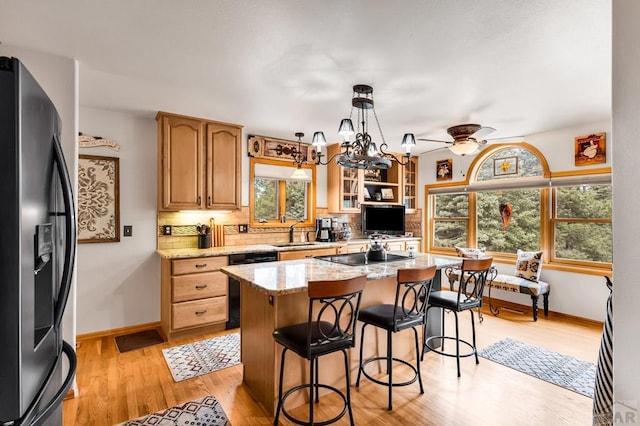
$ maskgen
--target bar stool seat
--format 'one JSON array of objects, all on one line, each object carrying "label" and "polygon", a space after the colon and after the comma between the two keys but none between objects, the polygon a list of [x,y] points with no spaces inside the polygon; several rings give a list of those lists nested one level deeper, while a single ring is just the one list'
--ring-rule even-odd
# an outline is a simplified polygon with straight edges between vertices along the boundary
[{"label": "bar stool seat", "polygon": [[[420,369],[420,349],[416,327],[425,326],[426,299],[428,300],[436,270],[436,266],[426,268],[419,268],[399,269],[397,275],[397,284],[394,304],[380,304],[365,308],[361,310],[358,318],[363,324],[361,333],[360,352],[360,362],[356,384],[359,388],[361,375],[362,374],[374,383],[388,387],[388,410],[392,410],[392,387],[406,386],[418,381],[420,388],[420,393],[424,393]],[[387,331],[387,352],[385,356],[378,356],[363,360],[364,334],[367,324]],[[414,331],[416,355],[416,366],[405,360],[393,356],[392,339],[392,334],[409,328]],[[370,362],[385,360],[388,378],[385,382],[370,375],[365,368]],[[393,382],[392,366],[393,362],[402,364],[410,368],[413,372],[413,378],[400,382]]]},{"label": "bar stool seat", "polygon": [[[293,423],[301,425],[326,425],[336,422],[348,412],[351,425],[354,425],[350,396],[350,374],[347,349],[355,346],[355,326],[360,307],[362,291],[366,282],[366,276],[340,280],[309,281],[308,285],[309,307],[308,321],[276,329],[273,333],[274,340],[283,347],[280,368],[278,402],[274,424],[278,424],[280,413]],[[332,386],[319,383],[319,356],[341,351],[344,357],[345,377],[346,387],[344,392]],[[310,361],[309,383],[304,383],[290,389],[283,393],[283,382],[286,354],[289,350]],[[327,389],[339,395],[344,403],[343,409],[333,418],[316,422],[314,418],[314,402],[319,403],[319,388]],[[294,393],[304,389],[309,389],[309,421],[304,421],[292,416],[284,407],[285,400]]]}]

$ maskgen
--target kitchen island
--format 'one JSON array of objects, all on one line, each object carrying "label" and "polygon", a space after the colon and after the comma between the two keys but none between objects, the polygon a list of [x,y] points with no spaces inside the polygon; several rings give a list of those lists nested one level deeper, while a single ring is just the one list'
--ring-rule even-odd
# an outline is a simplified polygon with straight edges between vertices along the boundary
[{"label": "kitchen island", "polygon": [[[361,308],[381,303],[393,303],[396,286],[396,275],[399,268],[423,267],[436,265],[438,269],[434,283],[434,289],[439,289],[441,269],[462,263],[460,258],[419,253],[414,257],[392,262],[382,262],[359,266],[349,266],[315,258],[308,259],[222,267],[220,271],[241,282],[241,360],[244,370],[243,380],[254,399],[259,402],[268,414],[273,415],[277,404],[277,390],[281,348],[272,338],[272,333],[275,328],[307,321],[308,309],[307,285],[308,281],[346,279],[362,275],[367,275],[367,283],[363,292]],[[324,357],[320,365],[320,382],[344,389],[343,360],[339,353]],[[288,354],[293,362],[288,362],[284,378],[284,390],[308,380],[308,363],[294,354]],[[408,360],[415,359],[415,350],[412,333],[394,333],[394,356]],[[386,351],[386,338],[384,332],[368,330],[365,340],[364,356],[367,358]],[[429,316],[428,336],[439,334],[441,328],[439,312],[433,309]],[[349,352],[352,378],[357,374],[359,350],[358,346]],[[289,398],[288,405],[294,407],[305,403],[302,394]]]}]

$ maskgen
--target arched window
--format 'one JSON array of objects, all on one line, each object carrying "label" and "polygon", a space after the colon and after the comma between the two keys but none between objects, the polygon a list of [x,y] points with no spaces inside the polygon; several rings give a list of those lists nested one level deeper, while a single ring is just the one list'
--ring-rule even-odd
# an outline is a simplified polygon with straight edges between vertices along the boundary
[{"label": "arched window", "polygon": [[468,179],[458,185],[434,185],[427,188],[428,251],[455,254],[455,246],[483,247],[496,258],[513,260],[517,250],[532,251],[543,250],[545,263],[559,265],[559,269],[578,267],[583,272],[586,267],[600,272],[611,269],[612,252],[611,196],[610,169],[593,170],[591,175],[580,171],[551,173],[545,158],[534,146],[524,143],[490,146],[473,160],[467,173]]},{"label": "arched window", "polygon": [[510,179],[522,177],[540,177],[544,176],[545,172],[543,163],[537,155],[526,148],[522,147],[507,147],[509,148],[499,149],[489,155],[485,155],[480,163],[475,176],[475,181],[484,181],[500,179]]}]

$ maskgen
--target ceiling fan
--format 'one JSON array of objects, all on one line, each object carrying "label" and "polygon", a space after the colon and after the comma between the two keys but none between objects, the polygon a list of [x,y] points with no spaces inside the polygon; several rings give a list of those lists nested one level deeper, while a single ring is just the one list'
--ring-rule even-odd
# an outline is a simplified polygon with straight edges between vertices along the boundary
[{"label": "ceiling fan", "polygon": [[[457,155],[463,156],[469,154],[475,153],[479,147],[488,143],[487,136],[496,130],[494,128],[477,124],[463,124],[453,126],[448,128],[447,132],[454,140],[448,141],[421,138],[417,138],[418,141],[436,142],[448,144],[451,146],[436,149],[425,152],[430,152],[441,149],[447,148]],[[499,140],[513,142],[519,142],[523,141],[523,137],[509,137],[507,138],[502,138],[488,139],[492,141]]]}]

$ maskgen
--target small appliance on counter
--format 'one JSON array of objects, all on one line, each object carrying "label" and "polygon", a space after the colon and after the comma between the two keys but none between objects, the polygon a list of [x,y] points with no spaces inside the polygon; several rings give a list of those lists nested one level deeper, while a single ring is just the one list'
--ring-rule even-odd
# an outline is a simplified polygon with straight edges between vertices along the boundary
[{"label": "small appliance on counter", "polygon": [[323,242],[327,242],[331,241],[332,229],[332,222],[331,218],[316,218],[316,241]]},{"label": "small appliance on counter", "polygon": [[384,245],[377,239],[372,238],[368,248],[365,254],[365,258],[368,262],[369,260],[373,261],[387,261],[387,251]]}]

